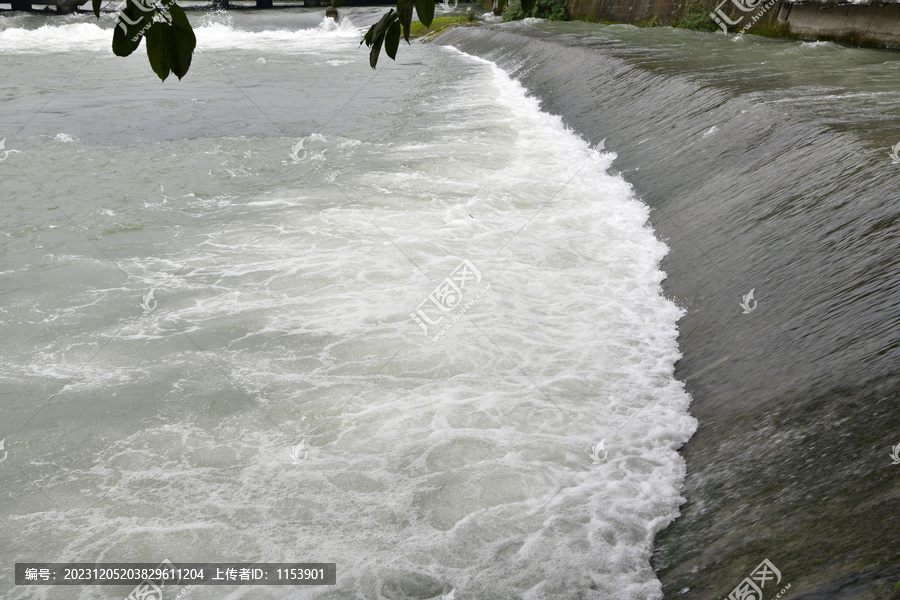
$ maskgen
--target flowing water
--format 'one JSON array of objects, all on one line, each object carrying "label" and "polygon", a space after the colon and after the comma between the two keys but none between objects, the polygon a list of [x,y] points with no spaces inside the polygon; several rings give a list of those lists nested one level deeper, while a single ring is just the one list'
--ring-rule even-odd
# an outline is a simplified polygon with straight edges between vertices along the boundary
[{"label": "flowing water", "polygon": [[111,19],[19,15],[0,18],[0,137],[6,140],[0,171],[0,440],[0,595],[4,598],[123,598],[129,587],[14,586],[15,562],[335,562],[338,582],[334,587],[205,587],[165,590],[165,598],[479,598],[659,598],[662,592],[650,562],[653,537],[677,516],[685,465],[677,451],[697,428],[683,384],[674,377],[680,307],[662,294],[660,262],[668,249],[648,225],[649,210],[622,176],[609,172],[616,155],[592,148],[494,64],[439,45],[402,46],[398,59],[371,71],[360,34],[384,9],[348,9],[339,25],[323,20],[321,10],[190,14],[199,43],[187,78],[159,83],[141,49],[126,60],[111,55]]},{"label": "flowing water", "polygon": [[[668,275],[663,291],[687,312],[679,322],[681,358],[675,375],[686,383],[699,429],[682,451],[688,467],[681,517],[655,540],[654,566],[659,570],[667,599],[723,598],[766,558],[779,568],[792,599],[900,598],[900,469],[890,458],[892,447],[900,448],[900,213],[897,190],[900,143],[900,55],[896,51],[854,48],[827,42],[728,36],[667,28],[532,22],[450,32],[439,41],[495,62],[526,86],[548,112],[562,115],[567,126],[616,154],[613,169],[633,184],[635,193],[651,207],[651,225],[671,250],[660,265]],[[780,588],[763,590],[766,600],[775,597]]]}]

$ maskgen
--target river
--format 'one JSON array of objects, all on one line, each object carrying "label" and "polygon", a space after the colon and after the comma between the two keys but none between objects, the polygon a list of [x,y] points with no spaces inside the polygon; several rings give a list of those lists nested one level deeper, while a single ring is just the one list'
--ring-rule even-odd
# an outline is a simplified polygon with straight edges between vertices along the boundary
[{"label": "river", "polygon": [[[654,536],[677,517],[686,462],[677,452],[696,429],[684,383],[675,377],[679,322],[686,310],[660,288],[667,246],[649,224],[650,209],[613,165],[617,156],[571,130],[498,65],[437,44],[402,46],[397,60],[372,71],[360,35],[383,9],[345,9],[340,25],[324,20],[320,9],[190,14],[199,42],[188,77],[159,83],[142,50],[125,60],[112,55],[110,17],[13,15],[0,19],[0,138],[6,139],[0,178],[0,399],[4,452],[0,470],[0,596],[11,599],[125,598],[128,587],[15,586],[12,575],[15,562],[336,562],[336,586],[165,588],[165,598],[529,598],[659,598],[662,588],[650,562]],[[761,307],[772,301],[759,283]]]}]

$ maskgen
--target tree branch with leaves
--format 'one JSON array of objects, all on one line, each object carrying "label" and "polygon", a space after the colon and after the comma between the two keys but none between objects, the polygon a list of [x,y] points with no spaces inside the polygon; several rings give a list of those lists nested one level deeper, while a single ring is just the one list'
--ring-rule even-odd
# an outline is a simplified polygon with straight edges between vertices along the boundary
[{"label": "tree branch with leaves", "polygon": [[[164,81],[171,72],[181,80],[188,72],[196,45],[196,38],[184,10],[173,0],[126,0],[117,8],[116,25],[111,46],[115,55],[123,57],[131,55],[139,46],[142,38],[146,38],[146,51],[152,70]],[[360,44],[364,43],[370,48],[369,61],[371,67],[375,69],[382,49],[392,60],[396,60],[401,35],[410,45],[410,30],[414,8],[422,25],[429,27],[434,19],[435,0],[398,0],[396,10],[391,9],[376,23],[370,27]],[[102,0],[91,0],[94,15],[99,19]],[[537,0],[522,0],[522,10],[528,14]],[[494,0],[501,13],[508,0]],[[344,0],[334,0],[333,7],[343,6]]]},{"label": "tree branch with leaves", "polygon": [[[179,79],[183,78],[189,70],[196,43],[196,38],[184,10],[172,0],[126,0],[117,10],[116,25],[113,36],[112,47],[114,55],[123,57],[128,56],[139,47],[141,39],[146,37],[146,49],[151,68],[163,81],[173,72]],[[95,16],[99,19],[102,0],[92,0],[92,6]]]}]

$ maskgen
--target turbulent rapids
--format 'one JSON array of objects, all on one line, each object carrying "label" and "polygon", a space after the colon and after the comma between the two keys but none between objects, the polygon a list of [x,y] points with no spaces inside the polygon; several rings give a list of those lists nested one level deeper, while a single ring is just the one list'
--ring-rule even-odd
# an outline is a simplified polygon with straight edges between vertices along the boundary
[{"label": "turbulent rapids", "polygon": [[[653,537],[677,516],[685,467],[677,451],[696,429],[684,385],[674,377],[680,308],[662,293],[664,245],[648,224],[649,211],[622,176],[611,173],[616,155],[590,146],[493,63],[438,45],[414,45],[373,74],[358,43],[362,31],[381,11],[349,8],[338,25],[312,11],[193,16],[198,48],[188,78],[160,85],[138,55],[118,60],[108,51],[110,24],[87,17],[3,19],[0,41],[8,90],[0,107],[10,156],[3,164],[2,345],[3,429],[9,452],[0,480],[17,501],[3,503],[3,598],[120,598],[128,589],[12,586],[12,565],[27,561],[336,562],[337,585],[302,588],[303,597],[340,598],[617,598],[641,600],[662,595],[650,561]],[[290,587],[232,587],[228,598],[298,597]],[[220,588],[191,586],[183,598],[221,598]]]},{"label": "turbulent rapids", "polygon": [[781,572],[778,588],[760,590],[770,599],[789,584],[792,598],[894,598],[900,574],[896,527],[886,526],[895,517],[900,489],[890,454],[900,432],[900,347],[896,333],[900,325],[898,235],[895,195],[898,162],[890,154],[900,139],[900,125],[884,117],[900,110],[900,55],[892,51],[850,48],[832,43],[717,35],[674,29],[576,23],[537,23],[450,32],[441,42],[495,62],[523,84],[547,112],[561,115],[568,127],[617,154],[612,167],[634,185],[634,192],[651,207],[651,225],[671,249],[661,264],[667,275],[663,291],[687,311],[680,321],[678,379],[685,381],[700,428],[683,450],[688,469],[681,517],[655,540],[654,566],[662,578],[667,598],[686,600],[725,597],[767,559]]}]

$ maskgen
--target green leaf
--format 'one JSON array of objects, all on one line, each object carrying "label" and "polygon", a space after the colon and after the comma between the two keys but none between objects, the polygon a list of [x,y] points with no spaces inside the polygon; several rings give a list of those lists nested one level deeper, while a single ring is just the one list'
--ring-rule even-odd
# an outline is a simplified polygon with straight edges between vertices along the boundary
[{"label": "green leaf", "polygon": [[532,11],[536,3],[536,0],[521,0],[521,9],[523,14],[527,16],[532,16]]},{"label": "green leaf", "polygon": [[435,8],[435,0],[415,0],[415,9],[421,23],[426,27],[430,26],[434,18]]},{"label": "green leaf", "polygon": [[196,40],[193,33],[190,29],[186,31],[180,27],[176,26],[171,28],[171,32],[165,39],[168,58],[170,67],[173,73],[181,80],[187,73],[191,64],[193,51],[196,44]]},{"label": "green leaf", "polygon": [[379,37],[383,37],[388,24],[396,17],[396,13],[391,9],[376,23],[370,27],[360,44],[365,43],[369,48]]},{"label": "green leaf", "polygon": [[100,10],[102,2],[102,0],[92,0],[92,8],[95,15],[98,20],[100,17]]},{"label": "green leaf", "polygon": [[147,55],[152,69],[160,78],[163,82],[167,78],[170,72],[170,66],[166,55],[164,38],[166,29],[171,28],[170,24],[157,22],[152,25],[145,35]]},{"label": "green leaf", "polygon": [[404,37],[408,44],[410,43],[410,29],[414,5],[412,0],[398,0],[398,14],[399,20],[404,29],[403,33]]},{"label": "green leaf", "polygon": [[153,24],[145,35],[147,42],[147,56],[154,71],[164,82],[170,72],[174,74],[180,79],[188,72],[191,63],[193,50],[196,44],[196,40],[184,13],[179,7],[173,5],[169,8],[177,9],[171,11],[172,24],[158,22]]},{"label": "green leaf", "polygon": [[385,40],[385,52],[392,60],[396,60],[396,55],[398,48],[402,29],[399,21],[394,20],[389,27],[386,33]]},{"label": "green leaf", "polygon": [[170,46],[169,54],[171,71],[181,80],[190,68],[193,53],[196,47],[196,38],[190,23],[181,7],[173,3],[169,7],[169,12],[172,20],[173,28],[171,37],[165,38]]},{"label": "green leaf", "polygon": [[123,57],[128,56],[139,46],[144,33],[149,29],[153,22],[155,10],[146,12],[137,7],[135,3],[129,1],[117,17],[112,44],[112,49],[115,55]]},{"label": "green leaf", "polygon": [[397,22],[398,15],[392,9],[383,16],[381,20],[370,28],[361,44],[364,43],[371,47],[370,54],[370,66],[374,69],[377,64],[378,58],[388,30],[393,24]]},{"label": "green leaf", "polygon": [[373,36],[373,42],[379,38],[383,38],[386,33],[389,26],[397,17],[397,13],[395,13],[393,9],[390,9],[376,25],[375,32]]},{"label": "green leaf", "polygon": [[370,65],[375,70],[379,55],[384,39],[383,35],[375,39],[370,51]]},{"label": "green leaf", "polygon": [[169,12],[172,20],[172,24],[177,28],[189,34],[189,39],[192,40],[191,45],[191,52],[196,48],[196,39],[193,32],[192,27],[183,9],[174,3],[169,6]]}]

